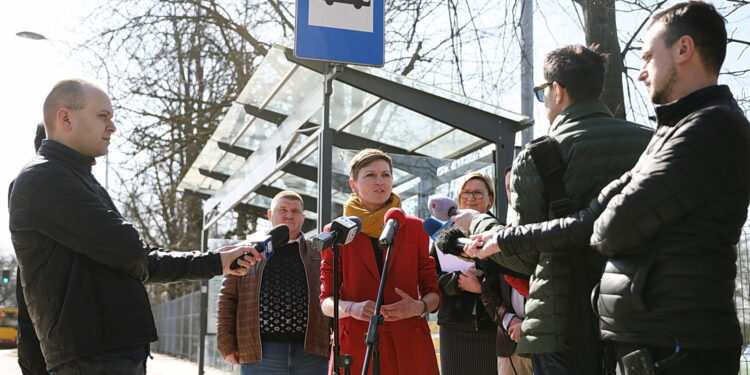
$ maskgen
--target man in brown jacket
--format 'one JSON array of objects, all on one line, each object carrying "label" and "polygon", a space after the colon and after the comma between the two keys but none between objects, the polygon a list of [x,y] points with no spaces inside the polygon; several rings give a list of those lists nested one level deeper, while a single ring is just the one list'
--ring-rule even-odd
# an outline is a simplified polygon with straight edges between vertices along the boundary
[{"label": "man in brown jacket", "polygon": [[284,224],[288,226],[290,240],[287,245],[277,248],[272,256],[268,256],[249,269],[248,274],[241,277],[230,275],[223,280],[218,305],[217,339],[219,352],[228,362],[241,365],[241,375],[308,374],[326,374],[328,367],[330,328],[330,320],[322,314],[318,299],[320,292],[320,254],[312,251],[308,242],[300,232],[305,218],[302,198],[295,192],[283,191],[275,196],[267,213],[272,225]]}]

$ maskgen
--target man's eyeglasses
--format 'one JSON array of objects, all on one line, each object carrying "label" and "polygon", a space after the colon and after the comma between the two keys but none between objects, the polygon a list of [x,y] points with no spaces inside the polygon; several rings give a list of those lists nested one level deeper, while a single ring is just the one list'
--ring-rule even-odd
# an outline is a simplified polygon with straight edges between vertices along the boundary
[{"label": "man's eyeglasses", "polygon": [[547,82],[533,88],[533,91],[534,95],[539,102],[542,103],[544,102],[544,89],[551,85],[553,83],[551,82]]},{"label": "man's eyeglasses", "polygon": [[476,200],[480,200],[484,198],[485,193],[481,191],[462,191],[459,196],[462,199],[467,199],[472,198]]}]

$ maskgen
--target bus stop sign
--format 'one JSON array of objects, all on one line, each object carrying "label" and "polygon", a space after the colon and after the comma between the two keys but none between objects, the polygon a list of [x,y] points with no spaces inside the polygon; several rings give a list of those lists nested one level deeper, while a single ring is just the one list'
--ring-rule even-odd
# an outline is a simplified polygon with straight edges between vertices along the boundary
[{"label": "bus stop sign", "polygon": [[384,66],[384,0],[297,0],[296,7],[296,27],[294,51],[295,56],[299,58],[341,63],[376,66]]}]

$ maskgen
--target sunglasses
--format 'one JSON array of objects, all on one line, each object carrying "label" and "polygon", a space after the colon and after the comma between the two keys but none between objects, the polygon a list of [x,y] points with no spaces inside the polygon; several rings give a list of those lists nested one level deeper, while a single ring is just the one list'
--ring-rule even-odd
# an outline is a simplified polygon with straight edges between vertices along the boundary
[{"label": "sunglasses", "polygon": [[554,82],[547,82],[533,88],[533,91],[534,95],[539,102],[542,103],[544,102],[544,89],[551,85]]}]

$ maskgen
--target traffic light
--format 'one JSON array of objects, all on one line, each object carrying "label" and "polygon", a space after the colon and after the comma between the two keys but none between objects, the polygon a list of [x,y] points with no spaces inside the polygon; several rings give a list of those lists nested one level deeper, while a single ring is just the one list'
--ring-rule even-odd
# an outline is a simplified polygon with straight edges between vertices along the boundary
[{"label": "traffic light", "polygon": [[10,270],[4,269],[2,272],[2,278],[1,280],[2,284],[8,284],[10,281]]}]

